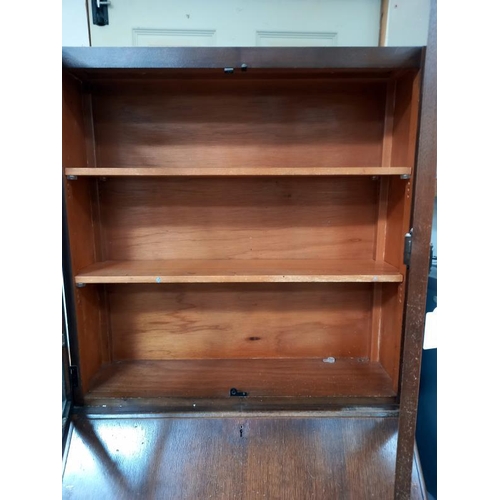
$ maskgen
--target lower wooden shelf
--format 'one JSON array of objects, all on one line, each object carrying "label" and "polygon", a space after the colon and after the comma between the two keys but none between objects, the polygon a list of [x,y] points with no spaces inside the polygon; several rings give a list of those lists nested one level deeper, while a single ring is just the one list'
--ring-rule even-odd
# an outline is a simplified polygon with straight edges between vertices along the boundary
[{"label": "lower wooden shelf", "polygon": [[361,358],[350,359],[339,359],[331,363],[317,357],[307,359],[227,359],[195,360],[129,361],[117,362],[104,366],[93,379],[86,401],[99,400],[105,398],[148,398],[159,397],[186,398],[229,398],[229,391],[232,387],[248,392],[248,399],[256,398],[345,397],[395,397],[390,378],[380,363],[367,361]]}]

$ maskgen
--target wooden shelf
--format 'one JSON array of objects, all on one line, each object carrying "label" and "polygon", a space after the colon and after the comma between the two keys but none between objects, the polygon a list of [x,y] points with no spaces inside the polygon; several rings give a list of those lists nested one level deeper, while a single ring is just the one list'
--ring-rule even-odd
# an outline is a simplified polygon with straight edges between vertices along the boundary
[{"label": "wooden shelf", "polygon": [[333,363],[328,363],[319,358],[303,358],[301,359],[224,359],[137,361],[121,361],[103,367],[92,381],[89,398],[116,397],[138,397],[229,398],[229,388],[233,387],[248,392],[249,397],[393,397],[392,381],[380,363],[357,359],[340,359]]},{"label": "wooden shelf", "polygon": [[368,176],[411,175],[411,168],[401,167],[334,167],[330,168],[314,167],[294,167],[290,168],[284,167],[217,167],[189,167],[185,168],[169,167],[155,167],[125,168],[111,167],[109,168],[66,168],[64,174],[74,176],[125,177],[160,177],[205,176],[209,177],[214,176],[346,176],[357,175]]},{"label": "wooden shelf", "polygon": [[384,262],[361,260],[241,260],[169,260],[147,261],[111,261],[99,262],[84,269],[76,275],[75,282],[88,284],[125,283],[231,283],[292,282],[401,282],[403,278],[401,273],[394,267]]}]

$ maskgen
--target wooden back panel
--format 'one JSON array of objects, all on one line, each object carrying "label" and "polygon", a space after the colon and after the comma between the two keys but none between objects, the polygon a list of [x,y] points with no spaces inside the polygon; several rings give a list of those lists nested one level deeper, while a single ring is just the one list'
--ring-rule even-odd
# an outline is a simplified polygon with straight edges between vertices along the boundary
[{"label": "wooden back panel", "polygon": [[372,284],[276,284],[131,285],[108,285],[108,292],[113,360],[209,359],[248,358],[369,357]]},{"label": "wooden back panel", "polygon": [[92,92],[97,160],[97,166],[108,167],[258,167],[369,167],[380,166],[382,150],[386,83],[378,81],[353,81],[343,82],[327,79],[292,79],[288,80],[234,79],[229,78],[213,80],[172,80],[138,83],[122,81],[95,84]]},{"label": "wooden back panel", "polygon": [[109,178],[100,186],[100,203],[107,260],[186,259],[372,259],[377,211],[377,183],[368,178],[339,177],[335,178],[187,178]]}]

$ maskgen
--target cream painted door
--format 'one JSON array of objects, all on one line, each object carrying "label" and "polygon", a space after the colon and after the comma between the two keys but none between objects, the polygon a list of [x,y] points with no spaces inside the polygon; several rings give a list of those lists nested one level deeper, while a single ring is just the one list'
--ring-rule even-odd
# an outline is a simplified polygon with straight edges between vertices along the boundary
[{"label": "cream painted door", "polygon": [[103,27],[92,24],[92,11],[88,0],[91,46],[377,46],[379,38],[381,6],[380,0],[161,0],[109,0],[108,12],[109,24]]}]

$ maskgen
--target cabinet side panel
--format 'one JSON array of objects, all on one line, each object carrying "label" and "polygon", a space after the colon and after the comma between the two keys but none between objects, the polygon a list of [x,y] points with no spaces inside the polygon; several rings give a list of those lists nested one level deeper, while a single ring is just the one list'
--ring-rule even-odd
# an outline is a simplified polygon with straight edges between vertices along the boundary
[{"label": "cabinet side panel", "polygon": [[93,93],[97,162],[100,167],[219,167],[223,168],[240,167],[266,168],[271,167],[380,167],[384,126],[384,103],[385,83],[360,81],[339,82],[331,79],[235,79],[230,77],[217,80],[167,80],[160,82],[144,82],[140,84],[128,82],[95,84]]},{"label": "cabinet side panel", "polygon": [[[407,180],[394,177],[389,179],[389,193],[387,207],[387,220],[384,258],[386,262],[396,267],[403,276],[405,282],[383,289],[380,351],[380,361],[393,380],[395,392],[398,388],[400,367],[403,318],[405,296],[407,268],[403,261],[404,253],[404,241],[405,235],[410,229],[410,221],[413,186],[413,177]],[[396,85],[392,149],[392,163],[408,167],[414,170],[420,93],[420,74],[409,73],[398,79]]]},{"label": "cabinet side panel", "polygon": [[[83,178],[71,181],[65,178],[64,182],[71,261],[71,272],[74,277],[83,268],[96,262],[99,257],[96,242],[96,221],[94,220],[96,208],[96,192],[94,179]],[[75,289],[75,301],[78,342],[77,356],[80,374],[81,390],[86,393],[91,378],[102,364],[102,349],[105,342],[101,307],[102,301],[102,291],[97,287],[88,287],[84,289]],[[63,168],[78,165],[87,166],[87,156],[86,120],[83,112],[81,87],[78,81],[63,73],[62,138],[62,158]],[[76,346],[72,346],[73,353]]]},{"label": "cabinet side panel", "polygon": [[237,358],[310,358],[369,358],[371,308],[373,284],[316,284],[237,284],[215,285],[210,284],[168,285],[108,285],[108,291],[114,360],[210,359]]},{"label": "cabinet side panel", "polygon": [[380,362],[390,377],[393,382],[393,388],[396,392],[398,386],[399,368],[401,345],[402,327],[404,300],[404,284],[387,284],[391,286],[382,287],[382,304],[380,346]]},{"label": "cabinet side panel", "polygon": [[[394,286],[382,288],[382,304],[380,346],[380,361],[394,382],[396,388],[398,379],[404,303],[405,286],[404,282]],[[390,179],[389,197],[388,202],[385,260],[399,269],[405,279],[406,273],[406,267],[403,263],[404,235],[408,230],[409,221],[406,219],[406,227],[403,226],[404,219],[409,217],[409,212],[406,208],[406,201],[409,194],[409,181],[400,179]]]},{"label": "cabinet side panel", "polygon": [[420,95],[420,85],[421,77],[420,73],[410,72],[396,79],[396,88],[394,114],[393,135],[393,139],[391,157],[391,162],[392,166],[408,167],[414,169],[415,159],[415,152],[418,121],[418,114]]}]

